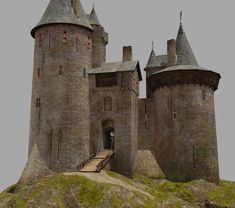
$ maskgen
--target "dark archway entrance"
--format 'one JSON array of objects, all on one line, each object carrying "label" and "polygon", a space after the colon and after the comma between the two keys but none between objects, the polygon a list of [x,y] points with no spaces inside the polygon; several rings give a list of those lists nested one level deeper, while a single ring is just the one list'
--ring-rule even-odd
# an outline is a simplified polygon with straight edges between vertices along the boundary
[{"label": "dark archway entrance", "polygon": [[103,134],[103,148],[105,149],[114,150],[115,138],[114,122],[111,120],[109,119],[102,122]]},{"label": "dark archway entrance", "polygon": [[104,136],[103,145],[104,149],[112,149],[113,151],[114,147],[114,142],[115,136],[114,129],[111,128],[109,129],[104,130]]}]

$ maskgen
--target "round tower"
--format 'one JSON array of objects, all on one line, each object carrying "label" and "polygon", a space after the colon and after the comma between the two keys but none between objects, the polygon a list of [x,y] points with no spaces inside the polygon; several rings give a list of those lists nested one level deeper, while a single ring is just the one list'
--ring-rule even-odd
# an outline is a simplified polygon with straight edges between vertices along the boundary
[{"label": "round tower", "polygon": [[99,21],[95,10],[94,5],[93,6],[93,7],[89,17],[90,19],[90,23],[94,31],[92,35],[92,68],[96,68],[101,66],[102,64],[106,62],[106,46],[108,43],[108,34],[107,34],[102,26]]},{"label": "round tower", "polygon": [[169,67],[150,76],[149,80],[150,90],[154,93],[155,107],[156,130],[155,147],[155,153],[160,166],[168,179],[174,181],[187,181],[199,179],[203,179],[217,183],[219,179],[218,157],[217,148],[216,130],[214,100],[214,92],[217,88],[220,79],[220,75],[212,71],[199,67],[185,34],[181,24],[176,42],[176,52],[178,56],[177,65]]},{"label": "round tower", "polygon": [[93,30],[79,0],[51,0],[42,18],[37,26],[33,28],[31,33],[35,40],[33,79],[31,114],[29,156],[35,143],[38,148],[40,155],[51,169],[55,171],[67,171],[76,170],[76,166],[81,162],[89,158],[90,154],[90,142],[88,80],[87,72],[92,66],[92,42],[91,38]]}]

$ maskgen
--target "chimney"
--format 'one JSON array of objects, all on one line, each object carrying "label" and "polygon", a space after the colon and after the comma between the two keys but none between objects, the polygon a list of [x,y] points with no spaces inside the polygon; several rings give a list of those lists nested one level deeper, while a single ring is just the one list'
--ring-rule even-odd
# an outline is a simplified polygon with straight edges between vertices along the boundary
[{"label": "chimney", "polygon": [[172,66],[176,65],[176,43],[175,39],[170,39],[172,40],[168,40],[167,43],[167,54],[168,66]]},{"label": "chimney", "polygon": [[132,61],[132,46],[124,46],[123,49],[123,62],[130,61]]}]

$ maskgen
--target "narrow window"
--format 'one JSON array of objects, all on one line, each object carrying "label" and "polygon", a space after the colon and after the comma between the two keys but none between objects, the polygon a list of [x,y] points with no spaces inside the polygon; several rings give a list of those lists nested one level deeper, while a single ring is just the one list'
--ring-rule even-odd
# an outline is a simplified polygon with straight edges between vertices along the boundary
[{"label": "narrow window", "polygon": [[50,43],[51,41],[51,35],[49,33],[48,40],[48,44],[49,50],[51,47]]},{"label": "narrow window", "polygon": [[86,68],[84,68],[83,71],[83,77],[86,78]]},{"label": "narrow window", "polygon": [[49,149],[49,151],[50,161],[52,158],[52,153],[53,141],[52,140],[53,136],[53,132],[51,129],[48,134]]},{"label": "narrow window", "polygon": [[61,144],[63,137],[63,131],[59,131],[58,139],[57,150],[57,161],[59,161],[60,157],[61,148]]},{"label": "narrow window", "polygon": [[78,38],[78,34],[76,34],[76,50],[78,53],[78,45],[79,43]]},{"label": "narrow window", "polygon": [[174,108],[173,113],[173,120],[176,120],[176,110]]},{"label": "narrow window", "polygon": [[67,42],[67,33],[68,32],[64,31],[63,36],[63,43],[66,44]]},{"label": "narrow window", "polygon": [[88,39],[87,48],[90,49],[91,47],[91,41],[89,36]]},{"label": "narrow window", "polygon": [[40,68],[38,68],[37,73],[38,79],[40,76],[40,72],[41,72]]},{"label": "narrow window", "polygon": [[59,68],[59,74],[61,77],[63,73],[62,69],[62,65],[60,65]]},{"label": "narrow window", "polygon": [[202,92],[202,98],[205,102],[206,98],[206,93],[204,89]]},{"label": "narrow window", "polygon": [[39,42],[38,43],[40,48],[42,45],[42,34],[40,32],[39,37],[39,41],[38,39]]},{"label": "narrow window", "polygon": [[36,101],[36,108],[40,108],[41,106],[41,102],[40,98],[37,98]]}]

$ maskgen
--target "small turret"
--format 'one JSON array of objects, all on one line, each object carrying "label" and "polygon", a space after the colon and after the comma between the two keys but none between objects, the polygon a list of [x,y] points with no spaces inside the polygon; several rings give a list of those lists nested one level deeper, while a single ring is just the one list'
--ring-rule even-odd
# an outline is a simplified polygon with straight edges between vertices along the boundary
[{"label": "small turret", "polygon": [[98,19],[94,6],[94,3],[93,6],[90,16],[90,24],[92,25],[96,25],[101,26],[101,25]]},{"label": "small turret", "polygon": [[102,64],[102,63],[106,62],[106,46],[108,43],[108,35],[100,23],[98,18],[93,3],[93,7],[91,12],[89,16],[90,22],[91,25],[94,30],[92,37],[92,41],[93,45],[92,50],[92,68],[96,68],[101,66]]}]

